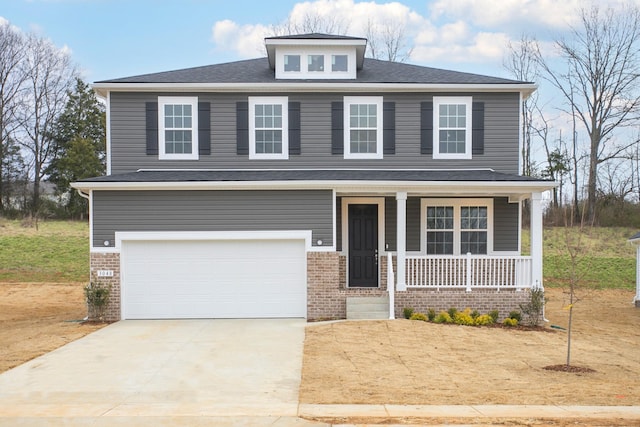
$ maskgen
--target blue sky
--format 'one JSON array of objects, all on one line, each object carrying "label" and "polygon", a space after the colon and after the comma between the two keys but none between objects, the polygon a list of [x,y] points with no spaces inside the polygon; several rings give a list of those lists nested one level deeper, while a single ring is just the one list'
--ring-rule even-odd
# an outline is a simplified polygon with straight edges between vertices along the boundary
[{"label": "blue sky", "polygon": [[90,82],[119,77],[230,61],[260,56],[261,40],[270,25],[281,23],[290,16],[296,20],[310,12],[339,18],[347,25],[349,34],[361,36],[365,21],[382,22],[392,20],[406,25],[408,42],[414,46],[410,63],[502,76],[508,76],[502,65],[506,41],[519,39],[524,27],[543,42],[565,32],[569,24],[574,23],[580,0],[406,0],[395,2],[381,0],[366,2],[351,0],[314,0],[303,2],[288,0],[267,1],[189,0],[172,1],[158,0],[0,0],[0,16],[24,31],[34,31],[53,40],[57,46],[69,48],[85,79]]}]

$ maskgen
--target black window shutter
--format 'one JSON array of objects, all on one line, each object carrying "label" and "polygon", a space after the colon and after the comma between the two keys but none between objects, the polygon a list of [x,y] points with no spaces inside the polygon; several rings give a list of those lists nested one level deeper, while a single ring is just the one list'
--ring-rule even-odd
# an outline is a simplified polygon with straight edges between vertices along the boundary
[{"label": "black window shutter", "polygon": [[433,154],[433,102],[421,102],[420,120],[421,122],[421,146],[420,150],[421,154]]},{"label": "black window shutter", "polygon": [[340,102],[332,102],[331,104],[332,148],[332,154],[336,155],[340,155],[344,153],[344,109],[343,102],[339,101]]},{"label": "black window shutter", "polygon": [[484,102],[473,102],[472,107],[472,155],[480,154],[484,154]]},{"label": "black window shutter", "polygon": [[237,155],[249,155],[249,134],[248,111],[248,102],[236,102],[236,114],[237,150]]},{"label": "black window shutter", "polygon": [[288,116],[289,152],[290,155],[301,155],[301,136],[300,113],[300,102],[288,102]]},{"label": "black window shutter", "polygon": [[210,111],[210,102],[198,102],[198,137],[199,155],[211,155],[211,134]]},{"label": "black window shutter", "polygon": [[395,102],[383,102],[383,154],[395,154]]},{"label": "black window shutter", "polygon": [[146,155],[158,155],[158,102],[146,102]]}]

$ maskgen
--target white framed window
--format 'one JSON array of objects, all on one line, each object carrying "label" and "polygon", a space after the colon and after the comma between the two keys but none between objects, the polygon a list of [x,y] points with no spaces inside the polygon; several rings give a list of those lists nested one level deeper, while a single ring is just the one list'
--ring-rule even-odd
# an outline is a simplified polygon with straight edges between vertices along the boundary
[{"label": "white framed window", "polygon": [[472,159],[472,97],[433,97],[433,113],[434,111],[433,123],[434,139],[433,158],[448,159]]},{"label": "white framed window", "polygon": [[284,55],[284,72],[300,72],[300,55]]},{"label": "white framed window", "polygon": [[324,72],[325,69],[324,64],[324,55],[320,54],[311,54],[307,56],[308,62],[307,71],[312,72]]},{"label": "white framed window", "polygon": [[288,97],[249,97],[249,159],[288,159]]},{"label": "white framed window", "polygon": [[383,97],[344,97],[344,159],[383,159]]},{"label": "white framed window", "polygon": [[347,72],[348,70],[348,55],[332,55],[332,66],[331,71],[334,72]]},{"label": "white framed window", "polygon": [[491,254],[493,250],[493,199],[460,199],[422,199],[421,206],[421,230],[422,252],[428,255],[463,255],[467,253],[478,254]]},{"label": "white framed window", "polygon": [[159,126],[158,131],[159,159],[164,160],[198,160],[198,97],[158,97],[158,122]]}]

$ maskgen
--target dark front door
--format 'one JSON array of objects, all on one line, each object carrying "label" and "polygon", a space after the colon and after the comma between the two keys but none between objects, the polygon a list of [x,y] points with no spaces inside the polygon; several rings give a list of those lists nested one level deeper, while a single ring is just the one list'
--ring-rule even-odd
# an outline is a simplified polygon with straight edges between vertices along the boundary
[{"label": "dark front door", "polygon": [[350,204],[348,207],[348,219],[349,253],[348,257],[349,273],[349,287],[378,287],[378,265],[377,261],[378,249],[378,205],[372,204]]}]

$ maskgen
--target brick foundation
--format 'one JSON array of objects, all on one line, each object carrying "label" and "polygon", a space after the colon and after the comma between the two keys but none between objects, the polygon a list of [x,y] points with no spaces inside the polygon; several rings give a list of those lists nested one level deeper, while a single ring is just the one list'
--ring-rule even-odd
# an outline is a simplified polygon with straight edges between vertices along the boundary
[{"label": "brick foundation", "polygon": [[[336,252],[309,252],[307,256],[307,319],[311,321],[346,318],[346,297],[351,296],[380,296],[387,295],[386,285],[387,257],[380,257],[381,288],[346,288],[346,257]],[[461,289],[434,290],[430,289],[410,289],[406,291],[397,291],[395,297],[395,315],[400,318],[404,307],[412,307],[416,311],[426,313],[429,308],[437,311],[446,310],[452,307],[462,310],[468,307],[485,314],[492,310],[499,310],[501,321],[513,310],[519,310],[519,304],[529,302],[530,294],[528,290],[474,290],[468,293],[463,287]],[[397,268],[393,258],[394,270]]]},{"label": "brick foundation", "polygon": [[[90,269],[92,280],[95,278],[104,284],[112,286],[108,306],[105,315],[105,320],[110,321],[115,321],[120,320],[121,309],[120,304],[120,253],[90,253]],[[113,271],[113,277],[97,277],[97,270],[109,270]]]},{"label": "brick foundation", "polygon": [[499,319],[502,320],[507,317],[510,311],[516,310],[520,311],[519,304],[528,302],[530,298],[530,293],[528,289],[519,291],[511,290],[473,290],[467,293],[464,289],[454,290],[443,290],[412,289],[405,291],[397,291],[395,297],[395,314],[398,319],[403,316],[402,309],[409,306],[417,312],[427,313],[428,309],[433,309],[437,312],[453,307],[463,311],[467,307],[484,314],[492,310],[498,310],[500,315]]}]

